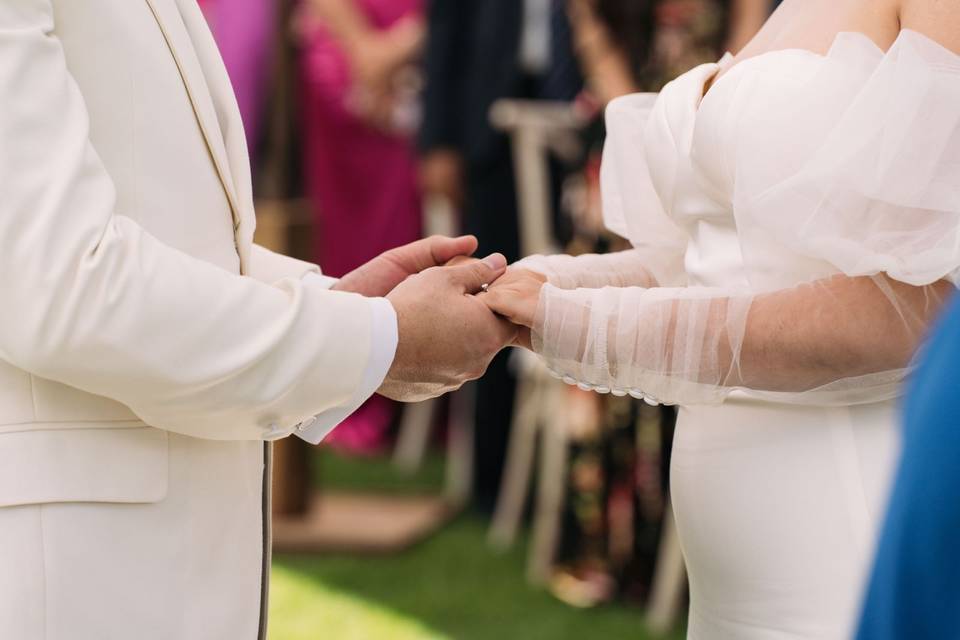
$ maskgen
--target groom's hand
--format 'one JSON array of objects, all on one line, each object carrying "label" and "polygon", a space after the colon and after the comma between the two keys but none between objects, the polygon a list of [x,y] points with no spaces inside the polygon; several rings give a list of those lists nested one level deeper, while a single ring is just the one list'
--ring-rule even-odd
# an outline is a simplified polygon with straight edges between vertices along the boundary
[{"label": "groom's hand", "polygon": [[476,295],[484,285],[495,281],[507,268],[503,255],[495,254],[481,261],[466,262],[442,268],[431,268],[406,280],[395,288],[387,297],[396,310],[398,322],[398,346],[394,362],[378,393],[397,400],[414,401],[441,395],[483,375],[492,358],[516,337],[516,326],[494,315]]},{"label": "groom's hand", "polygon": [[456,257],[472,255],[477,247],[477,239],[472,236],[462,236],[454,239],[442,236],[433,236],[388,251],[341,278],[332,288],[338,290],[358,293],[368,297],[384,297],[408,277],[419,273],[427,269],[444,264]]}]

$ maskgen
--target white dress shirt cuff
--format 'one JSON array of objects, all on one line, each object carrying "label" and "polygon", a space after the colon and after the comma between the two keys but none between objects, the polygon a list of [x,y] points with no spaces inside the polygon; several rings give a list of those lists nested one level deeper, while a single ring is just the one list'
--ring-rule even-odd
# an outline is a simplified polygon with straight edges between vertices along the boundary
[{"label": "white dress shirt cuff", "polygon": [[[360,407],[382,384],[394,360],[398,341],[398,330],[396,313],[391,303],[384,298],[368,298],[371,308],[372,322],[371,353],[360,385],[347,403],[317,415],[314,419],[306,421],[297,426],[294,434],[304,440],[313,444],[317,444],[340,423]],[[328,289],[338,280],[312,273],[304,275],[304,279],[316,278],[326,280]]]}]

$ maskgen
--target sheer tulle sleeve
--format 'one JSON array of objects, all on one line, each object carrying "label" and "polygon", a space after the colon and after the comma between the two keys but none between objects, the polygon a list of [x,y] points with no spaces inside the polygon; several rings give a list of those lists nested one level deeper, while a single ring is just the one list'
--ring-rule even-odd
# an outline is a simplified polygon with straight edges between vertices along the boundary
[{"label": "sheer tulle sleeve", "polygon": [[[886,55],[876,50],[874,66],[864,73],[838,117],[818,135],[794,137],[796,144],[808,149],[800,163],[780,162],[757,151],[762,145],[749,143],[749,132],[731,126],[728,135],[744,134],[746,143],[733,144],[729,165],[736,174],[734,209],[748,283],[741,288],[707,287],[608,288],[564,290],[548,284],[542,289],[532,335],[534,348],[557,375],[590,388],[678,404],[719,402],[736,388],[783,402],[827,404],[867,402],[894,397],[931,319],[955,284],[960,270],[960,69],[957,56],[921,35],[905,31]],[[783,276],[770,267],[780,249],[817,265],[813,281],[785,286]],[[770,114],[771,124],[753,123],[758,136],[777,123],[809,120],[790,112]]]},{"label": "sheer tulle sleeve", "polygon": [[732,390],[748,390],[754,396],[787,403],[853,404],[895,397],[924,331],[952,285],[936,284],[920,287],[902,284],[883,275],[853,278],[842,275],[764,294],[710,287],[662,288],[615,288],[562,290],[547,284],[542,288],[532,334],[533,347],[556,376],[586,388],[670,404],[719,404]]}]

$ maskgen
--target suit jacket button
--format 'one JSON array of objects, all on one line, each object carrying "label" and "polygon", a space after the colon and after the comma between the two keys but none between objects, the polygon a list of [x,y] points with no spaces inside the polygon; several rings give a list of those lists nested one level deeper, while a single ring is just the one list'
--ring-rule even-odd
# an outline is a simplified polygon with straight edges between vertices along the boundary
[{"label": "suit jacket button", "polygon": [[296,427],[297,431],[302,431],[310,427],[315,424],[317,420],[316,416],[313,416],[309,418],[300,423]]}]

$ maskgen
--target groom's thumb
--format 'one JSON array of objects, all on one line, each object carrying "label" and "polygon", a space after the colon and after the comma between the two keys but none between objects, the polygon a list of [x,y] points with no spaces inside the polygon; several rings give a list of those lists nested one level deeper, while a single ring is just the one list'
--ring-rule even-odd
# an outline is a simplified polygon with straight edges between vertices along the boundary
[{"label": "groom's thumb", "polygon": [[496,253],[481,260],[449,267],[450,277],[452,282],[463,289],[465,293],[475,294],[482,290],[483,285],[492,283],[505,272],[507,265],[506,259],[502,254]]},{"label": "groom's thumb", "polygon": [[434,265],[443,265],[455,258],[462,256],[471,256],[477,249],[478,244],[475,236],[468,235],[454,238],[439,236],[431,237],[428,241],[431,243],[430,248]]}]

